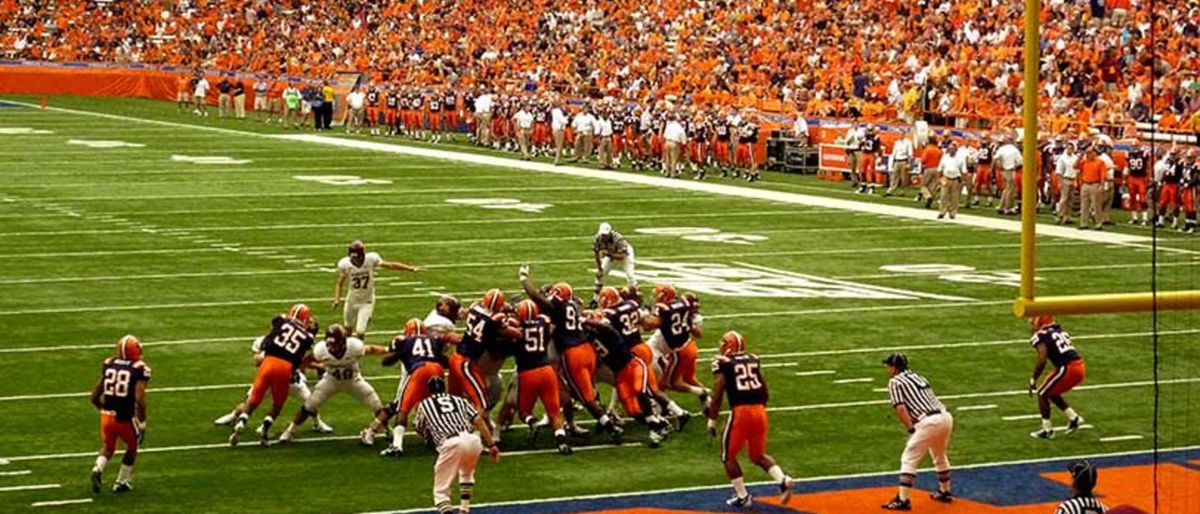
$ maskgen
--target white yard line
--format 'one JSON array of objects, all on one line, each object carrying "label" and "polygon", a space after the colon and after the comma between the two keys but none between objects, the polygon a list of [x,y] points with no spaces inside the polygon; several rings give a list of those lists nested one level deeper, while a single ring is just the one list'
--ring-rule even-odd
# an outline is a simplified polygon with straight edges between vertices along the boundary
[{"label": "white yard line", "polygon": [[32,470],[19,470],[17,471],[12,471],[0,472],[0,476],[20,476],[32,474]]},{"label": "white yard line", "polygon": [[60,500],[35,502],[30,504],[31,507],[40,507],[80,504],[93,503],[93,498],[81,498],[83,499]]},{"label": "white yard line", "polygon": [[1126,436],[1121,436],[1105,437],[1099,438],[1099,442],[1116,442],[1123,441],[1140,440],[1145,438],[1141,435],[1124,435]]},{"label": "white yard line", "polygon": [[811,376],[832,375],[837,373],[836,370],[811,370],[813,371],[795,372],[794,376],[804,377]]},{"label": "white yard line", "polygon": [[[1115,269],[1147,268],[1158,267],[1178,267],[1183,266],[1187,267],[1200,265],[1200,261],[1186,261],[1182,262],[1160,262],[1156,264],[1143,262],[1101,265],[1060,266],[1037,267],[1037,273],[1082,271],[1095,271]],[[897,272],[837,276],[832,278],[838,279],[851,280],[901,278],[925,278],[958,273],[959,272],[937,271]],[[1003,272],[1019,273],[1019,268],[1007,268],[1009,269],[986,270],[975,270],[962,273],[969,273],[973,274],[980,273]]]},{"label": "white yard line", "polygon": [[870,377],[863,377],[861,378],[857,378],[841,379],[832,381],[833,384],[840,384],[863,383],[867,383],[875,381]]},{"label": "white yard line", "polygon": [[954,410],[958,411],[970,411],[989,410],[996,409],[998,406],[995,404],[986,404],[982,405],[973,405],[961,406]]},{"label": "white yard line", "polygon": [[1040,414],[1026,414],[1028,415],[1023,415],[1003,416],[1001,419],[1005,421],[1018,421],[1040,419]]},{"label": "white yard line", "polygon": [[787,276],[803,279],[810,279],[821,280],[855,288],[862,288],[881,292],[905,295],[912,295],[924,298],[948,301],[977,301],[972,298],[908,291],[904,291],[885,287],[859,284],[795,272],[775,269],[743,262],[734,261],[738,265],[755,269],[781,274]]},{"label": "white yard line", "polygon": [[[7,492],[15,492],[33,490],[53,489],[60,488],[61,484],[54,483],[56,484],[38,484],[19,486],[0,487],[0,493]],[[94,457],[95,453],[93,450],[92,454]],[[9,460],[15,460],[14,458]]]}]

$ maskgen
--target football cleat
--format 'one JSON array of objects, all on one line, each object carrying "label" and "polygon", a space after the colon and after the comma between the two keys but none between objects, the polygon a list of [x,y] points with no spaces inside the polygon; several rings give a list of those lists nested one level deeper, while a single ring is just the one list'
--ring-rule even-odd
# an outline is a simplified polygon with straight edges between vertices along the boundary
[{"label": "football cleat", "polygon": [[786,477],[780,482],[779,487],[781,492],[780,503],[785,505],[789,503],[792,498],[794,489],[794,480],[790,477]]},{"label": "football cleat", "polygon": [[228,440],[231,447],[235,447],[239,444],[241,435],[245,428],[246,423],[244,417],[238,420],[234,426],[233,431]]},{"label": "football cleat", "polygon": [[1036,439],[1048,440],[1054,438],[1054,430],[1048,430],[1042,429],[1030,433],[1030,436]]},{"label": "football cleat", "polygon": [[752,495],[748,494],[744,497],[736,495],[726,500],[726,505],[730,507],[743,508],[750,506],[753,502],[753,498]]},{"label": "football cleat", "polygon": [[666,435],[661,432],[657,430],[651,430],[648,435],[649,439],[649,448],[658,448],[661,444],[666,438]]},{"label": "football cleat", "polygon": [[946,503],[953,503],[953,494],[948,491],[937,491],[930,494],[930,498],[937,502]]},{"label": "football cleat", "polygon": [[124,482],[116,482],[111,490],[115,493],[120,493],[132,491],[133,489],[131,482],[126,481]]},{"label": "football cleat", "polygon": [[623,439],[623,428],[619,426],[614,423],[609,423],[605,428],[606,431],[614,444],[620,444]]},{"label": "football cleat", "polygon": [[313,431],[317,433],[328,434],[333,433],[334,429],[319,418],[316,419],[313,425]]},{"label": "football cleat", "polygon": [[380,452],[380,456],[387,457],[402,457],[404,452],[402,448],[395,446],[389,446]]},{"label": "football cleat", "polygon": [[375,432],[368,427],[364,429],[360,432],[360,443],[365,446],[373,446],[376,436]]},{"label": "football cleat", "polygon": [[216,418],[213,422],[215,426],[227,426],[231,424],[235,421],[236,417],[236,412],[231,412],[227,414]]},{"label": "football cleat", "polygon": [[572,424],[567,426],[567,432],[569,436],[581,438],[590,435],[590,431],[577,425]]},{"label": "football cleat", "polygon": [[1083,416],[1076,416],[1075,419],[1071,420],[1067,426],[1066,431],[1068,435],[1074,434],[1080,428],[1084,421]]},{"label": "football cleat", "polygon": [[272,424],[272,421],[268,419],[264,419],[260,428],[259,435],[260,433],[260,442],[261,446],[265,447],[269,447],[270,443],[270,428]]},{"label": "football cleat", "polygon": [[[292,431],[288,430],[284,430],[278,438],[278,443],[287,443],[291,441],[293,437]],[[266,438],[263,439],[266,440]]]},{"label": "football cleat", "polygon": [[881,506],[884,510],[903,511],[908,511],[912,510],[910,500],[903,500],[896,496],[889,502]]},{"label": "football cleat", "polygon": [[676,418],[677,426],[675,430],[678,432],[682,432],[684,428],[687,424],[690,419],[691,415],[688,411],[684,411]]},{"label": "football cleat", "polygon": [[91,482],[92,490],[94,494],[99,494],[102,486],[102,471],[93,471],[91,475]]}]

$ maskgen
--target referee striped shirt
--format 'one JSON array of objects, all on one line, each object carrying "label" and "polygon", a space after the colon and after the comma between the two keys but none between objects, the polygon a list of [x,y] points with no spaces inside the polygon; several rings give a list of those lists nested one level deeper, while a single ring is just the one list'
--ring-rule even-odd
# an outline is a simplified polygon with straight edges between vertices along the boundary
[{"label": "referee striped shirt", "polygon": [[927,380],[908,369],[895,375],[889,380],[888,389],[892,406],[905,405],[915,422],[920,420],[932,414],[944,412],[945,408],[932,390]]},{"label": "referee striped shirt", "polygon": [[419,403],[418,410],[420,418],[417,428],[431,438],[435,446],[439,446],[445,440],[463,433],[472,432],[476,429],[472,421],[478,413],[474,406],[462,397],[442,393],[431,396]]},{"label": "referee striped shirt", "polygon": [[629,254],[629,245],[625,238],[618,232],[613,230],[607,240],[598,235],[595,237],[593,249],[606,255],[610,255],[616,253]]},{"label": "referee striped shirt", "polygon": [[1056,510],[1054,514],[1104,514],[1108,509],[1098,500],[1094,497],[1090,496],[1077,496],[1061,503]]}]

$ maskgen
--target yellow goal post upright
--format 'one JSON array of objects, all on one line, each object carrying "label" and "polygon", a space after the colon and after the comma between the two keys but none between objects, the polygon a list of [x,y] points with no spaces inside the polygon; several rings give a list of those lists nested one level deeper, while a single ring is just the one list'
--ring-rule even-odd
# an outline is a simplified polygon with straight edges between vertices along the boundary
[{"label": "yellow goal post upright", "polygon": [[1014,315],[1023,318],[1040,315],[1075,314],[1092,314],[1200,309],[1200,290],[1160,292],[1156,291],[1113,294],[1036,297],[1035,292],[1036,255],[1037,173],[1029,170],[1037,170],[1038,116],[1038,95],[1040,60],[1040,0],[1025,0],[1024,21],[1023,150],[1023,169],[1021,189],[1021,224],[1020,265],[1021,275],[1019,295],[1013,306]]}]

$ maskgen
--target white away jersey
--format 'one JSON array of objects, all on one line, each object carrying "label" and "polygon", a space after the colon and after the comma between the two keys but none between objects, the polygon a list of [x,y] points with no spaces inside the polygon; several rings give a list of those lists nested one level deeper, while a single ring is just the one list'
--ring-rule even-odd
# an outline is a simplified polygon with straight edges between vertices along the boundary
[{"label": "white away jersey", "polygon": [[332,373],[335,378],[348,379],[357,376],[359,372],[359,362],[365,353],[365,347],[363,341],[354,337],[347,337],[345,353],[339,357],[331,354],[325,341],[318,342],[313,351],[314,358],[323,365],[328,373]]},{"label": "white away jersey", "polygon": [[351,262],[349,257],[343,257],[337,264],[338,273],[348,277],[349,287],[347,298],[362,301],[373,301],[375,297],[375,272],[383,261],[377,252],[366,252],[362,266],[354,266]]},{"label": "white away jersey", "polygon": [[437,312],[436,309],[431,311],[423,321],[427,332],[431,335],[438,336],[445,334],[450,333],[455,331],[455,322]]}]

